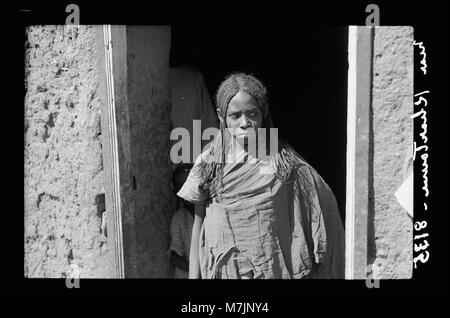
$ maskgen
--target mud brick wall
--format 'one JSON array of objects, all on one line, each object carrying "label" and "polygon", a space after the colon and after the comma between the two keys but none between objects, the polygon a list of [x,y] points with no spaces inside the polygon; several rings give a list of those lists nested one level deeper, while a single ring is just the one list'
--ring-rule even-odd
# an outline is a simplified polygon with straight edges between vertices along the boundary
[{"label": "mud brick wall", "polygon": [[102,228],[102,217],[105,210],[103,180],[102,143],[100,105],[97,89],[99,84],[94,26],[32,26],[26,29],[27,39],[25,46],[25,82],[26,86],[24,148],[25,164],[24,168],[25,186],[24,192],[25,206],[24,224],[25,246],[24,273],[25,277],[64,277],[80,275],[78,277],[109,277],[113,275],[111,255],[107,240],[107,229]]},{"label": "mud brick wall", "polygon": [[385,279],[410,278],[412,274],[412,219],[396,200],[395,193],[406,178],[412,167],[413,121],[410,117],[413,113],[413,29],[409,27],[379,27],[375,29],[374,40],[373,69],[373,186],[371,199],[374,207],[373,224],[374,232],[373,238],[376,248],[376,253],[373,265],[374,277]]}]

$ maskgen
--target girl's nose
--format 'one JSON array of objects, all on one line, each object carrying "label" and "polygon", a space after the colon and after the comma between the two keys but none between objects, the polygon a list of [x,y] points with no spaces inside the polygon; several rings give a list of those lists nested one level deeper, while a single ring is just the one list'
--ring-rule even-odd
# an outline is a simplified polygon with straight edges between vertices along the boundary
[{"label": "girl's nose", "polygon": [[240,127],[240,128],[245,129],[247,129],[249,126],[250,122],[246,115],[244,113],[241,118]]}]

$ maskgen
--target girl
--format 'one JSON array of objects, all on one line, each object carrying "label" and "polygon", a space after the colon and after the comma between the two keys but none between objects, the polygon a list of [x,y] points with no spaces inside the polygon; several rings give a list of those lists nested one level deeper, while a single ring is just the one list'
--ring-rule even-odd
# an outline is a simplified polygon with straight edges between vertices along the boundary
[{"label": "girl", "polygon": [[[220,130],[213,142],[197,159],[178,195],[184,199],[195,204],[195,216],[191,240],[189,278],[220,278],[243,279],[255,278],[276,279],[307,278],[344,278],[344,244],[343,229],[335,198],[331,190],[314,169],[299,156],[288,144],[255,133],[260,128],[273,129],[269,108],[267,90],[259,80],[248,74],[236,73],[228,76],[218,88],[216,99]],[[277,145],[275,152],[269,151],[269,145],[275,141]],[[254,141],[257,147],[249,147],[250,141]],[[265,148],[261,155],[258,151]]]}]

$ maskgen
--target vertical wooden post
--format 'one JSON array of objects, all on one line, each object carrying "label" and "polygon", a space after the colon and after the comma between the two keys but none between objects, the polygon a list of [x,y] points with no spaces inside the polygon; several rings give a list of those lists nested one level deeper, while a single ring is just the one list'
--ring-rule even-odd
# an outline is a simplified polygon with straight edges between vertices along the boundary
[{"label": "vertical wooden post", "polygon": [[369,167],[370,149],[369,145],[370,137],[370,115],[372,84],[372,65],[373,31],[372,27],[360,26],[349,26],[348,53],[349,57],[348,82],[348,104],[347,127],[347,159],[346,232],[346,265],[345,275],[346,279],[367,279],[367,249],[368,243],[367,239],[369,196]]},{"label": "vertical wooden post", "polygon": [[109,25],[96,26],[96,35],[98,59],[99,76],[100,80],[99,89],[101,104],[102,140],[103,156],[104,177],[107,218],[108,245],[113,250],[114,272],[115,278],[124,278],[124,267],[121,213],[120,192],[120,172],[118,166],[117,133],[115,117],[114,79],[111,46],[111,29]]},{"label": "vertical wooden post", "polygon": [[101,25],[96,27],[96,36],[100,82],[99,89],[101,104],[102,139],[105,185],[105,192],[107,215],[108,244],[113,252],[115,278],[136,277],[136,250],[134,224],[134,200],[130,177],[131,173],[130,130],[127,94],[127,61],[126,26],[119,26]]}]

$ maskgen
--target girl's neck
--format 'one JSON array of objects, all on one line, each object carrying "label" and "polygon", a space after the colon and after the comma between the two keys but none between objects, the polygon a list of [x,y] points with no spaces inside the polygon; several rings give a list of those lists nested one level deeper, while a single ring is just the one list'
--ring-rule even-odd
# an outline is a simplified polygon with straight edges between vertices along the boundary
[{"label": "girl's neck", "polygon": [[[228,155],[228,162],[242,162],[247,155],[247,158],[260,159],[264,158],[259,158],[258,153],[262,148],[266,149],[265,138],[258,138],[253,145],[245,144],[235,139],[232,140]],[[262,156],[265,157],[266,150]],[[257,142],[257,147],[256,145]]]}]

